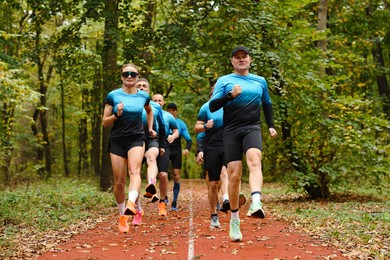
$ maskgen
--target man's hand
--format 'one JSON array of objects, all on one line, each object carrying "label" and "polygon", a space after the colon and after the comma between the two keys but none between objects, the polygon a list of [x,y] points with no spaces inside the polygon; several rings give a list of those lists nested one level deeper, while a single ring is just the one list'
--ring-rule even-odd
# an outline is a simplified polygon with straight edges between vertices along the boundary
[{"label": "man's hand", "polygon": [[159,148],[159,155],[162,156],[165,154],[165,149],[163,148]]},{"label": "man's hand", "polygon": [[157,136],[156,130],[155,132],[152,128],[150,131],[149,129],[149,134],[151,138],[156,138]]},{"label": "man's hand", "polygon": [[271,137],[273,138],[277,136],[277,131],[273,128],[269,128],[269,132]]},{"label": "man's hand", "polygon": [[199,165],[203,164],[204,161],[203,156],[203,152],[201,152],[203,151],[199,152],[196,158],[196,163]]},{"label": "man's hand", "polygon": [[171,143],[169,144],[173,143],[174,139],[175,140],[173,136],[174,135],[168,135],[167,139],[168,143]]}]

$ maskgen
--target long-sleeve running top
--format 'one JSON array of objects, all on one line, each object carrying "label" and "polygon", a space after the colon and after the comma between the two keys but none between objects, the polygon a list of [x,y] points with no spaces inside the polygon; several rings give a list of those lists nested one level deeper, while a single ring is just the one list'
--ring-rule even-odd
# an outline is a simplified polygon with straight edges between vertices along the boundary
[{"label": "long-sleeve running top", "polygon": [[184,121],[178,118],[176,118],[176,122],[178,127],[179,134],[179,138],[175,139],[173,143],[169,145],[169,149],[172,151],[177,151],[182,150],[181,145],[181,138],[183,137],[186,141],[186,149],[190,150],[192,145],[192,140],[189,134],[187,126]]},{"label": "long-sleeve running top", "polygon": [[[224,123],[224,134],[230,133],[240,128],[247,126],[256,127],[260,127],[260,108],[262,105],[267,124],[269,128],[274,127],[272,107],[272,103],[270,97],[266,80],[262,77],[251,73],[246,76],[242,76],[232,73],[219,78],[214,89],[213,94],[210,100],[210,111],[213,112],[223,107],[224,111],[223,121]],[[242,88],[242,92],[235,99],[229,99],[226,94],[231,91],[235,85],[240,85]]]}]

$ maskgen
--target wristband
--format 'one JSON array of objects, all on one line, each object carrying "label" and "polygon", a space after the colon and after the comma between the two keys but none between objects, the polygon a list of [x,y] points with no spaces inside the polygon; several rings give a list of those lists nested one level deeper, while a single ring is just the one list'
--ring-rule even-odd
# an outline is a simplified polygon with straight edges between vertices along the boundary
[{"label": "wristband", "polygon": [[206,123],[205,122],[203,127],[205,128],[203,129],[207,129]]},{"label": "wristband", "polygon": [[119,116],[118,116],[117,112],[118,111],[114,112],[114,116],[117,118],[121,117]]}]

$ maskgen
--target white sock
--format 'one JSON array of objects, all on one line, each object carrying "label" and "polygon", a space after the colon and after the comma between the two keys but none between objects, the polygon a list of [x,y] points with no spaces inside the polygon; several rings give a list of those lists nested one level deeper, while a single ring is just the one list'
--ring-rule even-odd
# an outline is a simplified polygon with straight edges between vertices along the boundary
[{"label": "white sock", "polygon": [[261,197],[259,193],[258,193],[251,195],[252,201],[252,203],[255,203],[260,202]]},{"label": "white sock", "polygon": [[227,194],[223,194],[223,201],[228,200],[229,200],[229,195],[226,193]]},{"label": "white sock", "polygon": [[128,195],[129,200],[133,202],[134,204],[137,199],[139,194],[137,191],[130,191]]},{"label": "white sock", "polygon": [[231,212],[231,219],[239,219],[239,211],[235,212]]},{"label": "white sock", "polygon": [[125,201],[121,203],[117,203],[119,214],[120,216],[124,215],[125,207]]}]

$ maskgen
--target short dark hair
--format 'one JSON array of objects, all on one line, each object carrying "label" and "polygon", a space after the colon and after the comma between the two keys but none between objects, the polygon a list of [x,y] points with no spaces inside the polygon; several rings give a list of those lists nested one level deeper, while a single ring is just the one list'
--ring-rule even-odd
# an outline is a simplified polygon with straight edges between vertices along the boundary
[{"label": "short dark hair", "polygon": [[175,103],[170,103],[167,105],[167,109],[171,109],[170,108],[177,110],[177,107]]}]

